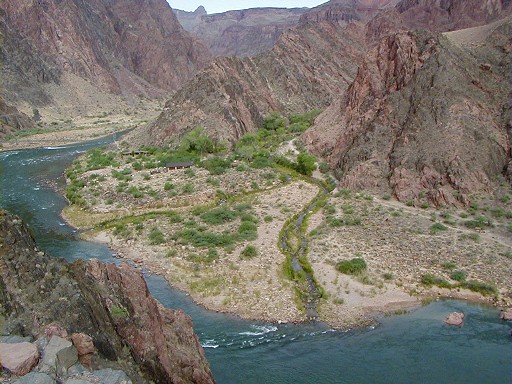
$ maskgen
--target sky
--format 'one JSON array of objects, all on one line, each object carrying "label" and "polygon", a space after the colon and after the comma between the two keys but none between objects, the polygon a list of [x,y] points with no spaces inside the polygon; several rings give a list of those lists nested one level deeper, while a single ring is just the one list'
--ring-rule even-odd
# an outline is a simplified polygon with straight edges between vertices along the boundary
[{"label": "sky", "polygon": [[198,6],[203,5],[209,14],[224,12],[229,10],[244,9],[262,7],[281,7],[285,8],[306,7],[313,7],[327,2],[329,0],[167,0],[171,7],[187,11],[194,11]]}]

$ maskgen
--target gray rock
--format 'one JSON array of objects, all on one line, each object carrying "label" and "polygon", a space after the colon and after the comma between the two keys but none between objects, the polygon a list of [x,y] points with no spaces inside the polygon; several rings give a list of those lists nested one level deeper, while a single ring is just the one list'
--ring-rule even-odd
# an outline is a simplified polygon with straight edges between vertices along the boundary
[{"label": "gray rock", "polygon": [[109,369],[98,370],[93,372],[93,375],[100,378],[102,384],[132,384],[132,382],[126,374],[122,371],[117,370],[113,370],[109,368]]},{"label": "gray rock", "polygon": [[92,381],[80,378],[71,378],[64,382],[64,384],[101,384],[101,382],[99,381]]},{"label": "gray rock", "polygon": [[0,343],[4,343],[11,344],[27,342],[31,343],[32,341],[32,337],[24,337],[13,335],[11,336],[0,336]]},{"label": "gray rock", "polygon": [[31,372],[14,382],[14,384],[56,384],[56,381],[51,377],[43,373]]},{"label": "gray rock", "polygon": [[78,361],[78,352],[71,342],[57,336],[53,336],[43,352],[43,364],[44,368],[48,368],[55,371],[60,375],[67,374],[67,370]]},{"label": "gray rock", "polygon": [[85,367],[79,362],[77,362],[77,363],[70,367],[67,372],[69,376],[76,376],[83,373],[87,371]]}]

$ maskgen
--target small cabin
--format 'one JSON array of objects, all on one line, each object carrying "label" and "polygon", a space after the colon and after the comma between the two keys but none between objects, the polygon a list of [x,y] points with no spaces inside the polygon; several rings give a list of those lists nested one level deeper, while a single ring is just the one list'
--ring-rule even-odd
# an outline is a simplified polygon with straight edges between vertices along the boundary
[{"label": "small cabin", "polygon": [[193,166],[194,164],[194,162],[190,161],[188,162],[179,162],[167,163],[165,166],[167,169],[174,170],[189,168]]},{"label": "small cabin", "polygon": [[146,155],[150,152],[147,151],[139,150],[131,150],[133,151],[128,151],[122,152],[122,156],[131,156],[142,155]]}]

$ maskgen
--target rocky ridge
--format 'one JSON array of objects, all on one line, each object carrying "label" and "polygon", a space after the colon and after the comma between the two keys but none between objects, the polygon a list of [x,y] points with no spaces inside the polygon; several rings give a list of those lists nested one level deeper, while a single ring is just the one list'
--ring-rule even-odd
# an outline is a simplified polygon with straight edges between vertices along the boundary
[{"label": "rocky ridge", "polygon": [[260,8],[230,11],[217,14],[207,15],[203,7],[199,7],[195,12],[187,12],[179,10],[174,10],[178,19],[185,29],[192,33],[206,45],[212,54],[219,56],[236,56],[241,57],[252,56],[270,49],[277,41],[280,35],[288,29],[298,24],[301,15],[306,12],[308,8],[295,8],[291,9],[281,8]]},{"label": "rocky ridge", "polygon": [[470,194],[477,192],[490,192],[510,161],[510,142],[506,116],[508,95],[507,82],[507,69],[509,65],[510,42],[507,37],[510,32],[510,20],[498,24],[480,44],[472,49],[454,42],[445,36],[422,32],[399,32],[382,39],[376,47],[369,52],[360,66],[356,78],[347,91],[316,120],[315,125],[304,136],[305,143],[316,153],[325,156],[334,168],[339,168],[340,182],[343,187],[384,191],[390,190],[399,201],[417,201],[424,196],[436,205],[468,204]]},{"label": "rocky ridge", "polygon": [[273,111],[303,113],[318,108],[322,109],[329,105],[339,90],[344,89],[350,84],[356,73],[356,68],[364,50],[364,30],[360,24],[345,25],[326,22],[302,26],[286,32],[280,37],[278,42],[271,50],[253,58],[218,58],[183,87],[166,104],[164,110],[157,120],[134,133],[132,142],[156,145],[167,145],[195,127],[202,126],[216,139],[234,141],[244,134],[255,130],[265,115]]},{"label": "rocky ridge", "polygon": [[[112,361],[118,361],[134,382],[144,382],[149,379],[159,383],[177,382],[212,383],[213,379],[202,349],[194,333],[190,318],[182,312],[164,308],[151,296],[142,275],[126,264],[119,265],[103,264],[95,260],[88,262],[80,261],[70,264],[49,257],[37,250],[28,230],[19,219],[2,211],[0,217],[2,235],[0,251],[1,275],[1,298],[2,334],[35,337],[44,334],[50,342],[54,339],[48,335],[48,325],[58,320],[65,328],[65,335],[58,326],[56,333],[64,339],[68,333],[89,335],[94,346],[102,358]],[[82,345],[87,352],[87,336],[71,338],[76,345]],[[93,360],[92,364],[102,365],[102,360]]]}]

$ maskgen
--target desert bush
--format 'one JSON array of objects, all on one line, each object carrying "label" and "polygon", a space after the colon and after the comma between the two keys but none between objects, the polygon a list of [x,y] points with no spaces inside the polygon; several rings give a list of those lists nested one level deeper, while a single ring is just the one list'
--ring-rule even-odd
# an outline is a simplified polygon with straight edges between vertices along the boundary
[{"label": "desert bush", "polygon": [[247,245],[241,253],[240,256],[242,258],[253,258],[257,256],[258,255],[258,251],[256,247],[252,245]]},{"label": "desert bush", "polygon": [[336,268],[339,272],[350,275],[357,275],[367,270],[367,264],[363,258],[354,258],[350,260],[345,260],[341,261],[336,264]]}]

